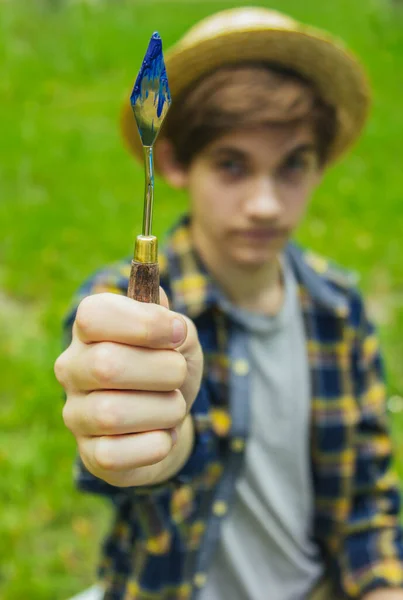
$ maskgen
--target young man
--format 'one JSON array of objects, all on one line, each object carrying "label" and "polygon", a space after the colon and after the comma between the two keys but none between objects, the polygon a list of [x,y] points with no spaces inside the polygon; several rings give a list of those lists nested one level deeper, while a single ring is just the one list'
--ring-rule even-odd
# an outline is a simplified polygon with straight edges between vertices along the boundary
[{"label": "young man", "polygon": [[[129,270],[128,260],[104,270],[83,287],[67,325],[73,341],[56,363],[56,375],[68,393],[63,418],[77,439],[80,458],[77,477],[80,488],[112,498],[117,520],[103,548],[101,598],[118,599],[286,600],[352,598],[371,600],[403,600],[403,541],[398,521],[399,499],[396,480],[390,468],[391,446],[385,419],[385,389],[377,339],[349,275],[289,242],[326,167],[358,137],[367,116],[368,92],[360,66],[337,42],[280,14],[262,9],[227,10],[198,24],[165,57],[174,101],[156,149],[158,169],[173,187],[188,189],[191,214],[172,229],[161,257],[161,306],[140,304],[125,297]],[[123,121],[125,136],[136,156],[142,156],[132,117],[126,110]]]}]

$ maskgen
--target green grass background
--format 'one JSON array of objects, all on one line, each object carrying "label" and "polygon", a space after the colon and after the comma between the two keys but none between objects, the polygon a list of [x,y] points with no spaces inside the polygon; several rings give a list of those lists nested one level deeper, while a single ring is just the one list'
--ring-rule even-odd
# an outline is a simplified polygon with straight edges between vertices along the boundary
[{"label": "green grass background", "polygon": [[[220,8],[237,5],[228,1],[115,1],[81,2],[4,0],[0,2],[0,509],[0,597],[5,600],[38,599],[62,599],[92,582],[99,540],[111,517],[103,501],[78,494],[72,486],[71,467],[75,450],[73,438],[61,423],[62,393],[53,376],[53,363],[60,349],[60,322],[75,288],[97,267],[131,253],[134,235],[140,228],[143,185],[142,172],[122,147],[117,122],[121,100],[129,91],[152,31],[159,30],[167,47],[196,20]],[[361,273],[361,288],[367,293],[372,313],[379,324],[388,365],[390,395],[403,395],[403,256],[402,164],[403,114],[403,16],[396,2],[359,0],[273,0],[256,4],[276,8],[342,36],[365,63],[374,88],[374,108],[364,136],[349,157],[331,171],[315,197],[308,217],[299,234],[300,240]],[[160,236],[186,205],[186,200],[158,181],[155,230]],[[393,431],[400,472],[403,478],[403,416],[398,412],[393,415]]]}]

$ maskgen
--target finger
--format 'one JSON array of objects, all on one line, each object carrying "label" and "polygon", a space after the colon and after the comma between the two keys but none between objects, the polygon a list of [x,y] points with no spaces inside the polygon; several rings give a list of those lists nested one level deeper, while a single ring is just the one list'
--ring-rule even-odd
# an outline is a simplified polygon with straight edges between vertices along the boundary
[{"label": "finger", "polygon": [[188,318],[184,316],[187,326],[187,334],[184,343],[176,349],[185,357],[187,368],[187,377],[185,383],[181,389],[182,392],[188,405],[191,405],[195,398],[200,387],[200,384],[203,371],[203,352],[199,340],[197,330],[193,322]]},{"label": "finger", "polygon": [[186,360],[180,353],[174,350],[162,350],[141,348],[110,342],[104,342],[82,347],[79,352],[72,353],[69,360],[65,360],[68,378],[72,389],[83,391],[89,391],[106,389],[169,392],[181,387],[185,380],[187,372]]},{"label": "finger", "polygon": [[172,429],[181,424],[187,414],[187,408],[183,396],[179,390],[163,393],[120,391],[105,391],[93,392],[85,396],[81,395],[70,397],[64,407],[63,416],[66,426],[77,436],[93,436],[118,435],[158,430]]},{"label": "finger", "polygon": [[[181,344],[186,337],[187,329],[186,322],[182,316],[169,310],[166,306],[139,302],[117,294],[103,293],[86,297],[80,304],[77,311],[73,332],[81,341],[88,344],[94,342],[111,341],[126,344],[151,348],[174,348]],[[161,289],[161,298],[164,303],[169,303]]]},{"label": "finger", "polygon": [[165,459],[176,441],[170,431],[153,431],[143,433],[115,436],[93,437],[85,437],[78,440],[80,454],[84,462],[96,476],[103,478],[108,473],[119,474],[123,471],[131,470],[156,464]]},{"label": "finger", "polygon": [[161,287],[159,288],[160,296],[160,305],[168,309],[169,309],[169,301],[167,296],[163,288]]}]

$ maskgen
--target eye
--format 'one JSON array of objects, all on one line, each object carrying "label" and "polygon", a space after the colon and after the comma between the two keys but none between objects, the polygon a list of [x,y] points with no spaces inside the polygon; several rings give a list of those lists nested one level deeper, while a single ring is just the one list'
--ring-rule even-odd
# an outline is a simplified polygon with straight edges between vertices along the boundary
[{"label": "eye", "polygon": [[292,171],[296,171],[305,170],[308,166],[308,162],[307,158],[301,155],[296,155],[291,157],[286,161],[285,168]]},{"label": "eye", "polygon": [[296,154],[289,157],[284,164],[281,169],[281,173],[287,178],[299,178],[311,171],[315,164],[315,158],[313,154]]},{"label": "eye", "polygon": [[241,178],[247,174],[247,168],[243,160],[236,159],[227,159],[217,162],[217,169],[224,174],[232,178]]}]

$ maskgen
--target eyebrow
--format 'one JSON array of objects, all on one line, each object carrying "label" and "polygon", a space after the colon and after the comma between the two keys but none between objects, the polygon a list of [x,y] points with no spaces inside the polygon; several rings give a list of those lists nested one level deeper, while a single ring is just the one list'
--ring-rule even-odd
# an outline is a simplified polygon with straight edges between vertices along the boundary
[{"label": "eyebrow", "polygon": [[219,157],[221,155],[234,157],[246,160],[248,158],[248,154],[244,151],[239,148],[228,146],[229,147],[223,146],[211,150],[211,156],[215,157]]},{"label": "eyebrow", "polygon": [[[225,156],[229,156],[234,157],[239,159],[248,160],[248,153],[240,148],[231,146],[222,146],[211,150],[211,156],[216,157]],[[305,142],[307,143],[302,143],[291,148],[286,151],[283,157],[283,160],[288,158],[293,155],[300,154],[317,151],[317,146],[312,142]]]},{"label": "eyebrow", "polygon": [[300,144],[293,148],[291,148],[286,152],[285,156],[289,156],[295,154],[311,152],[316,152],[317,150],[317,146],[314,142],[310,142],[308,143],[304,143]]}]

